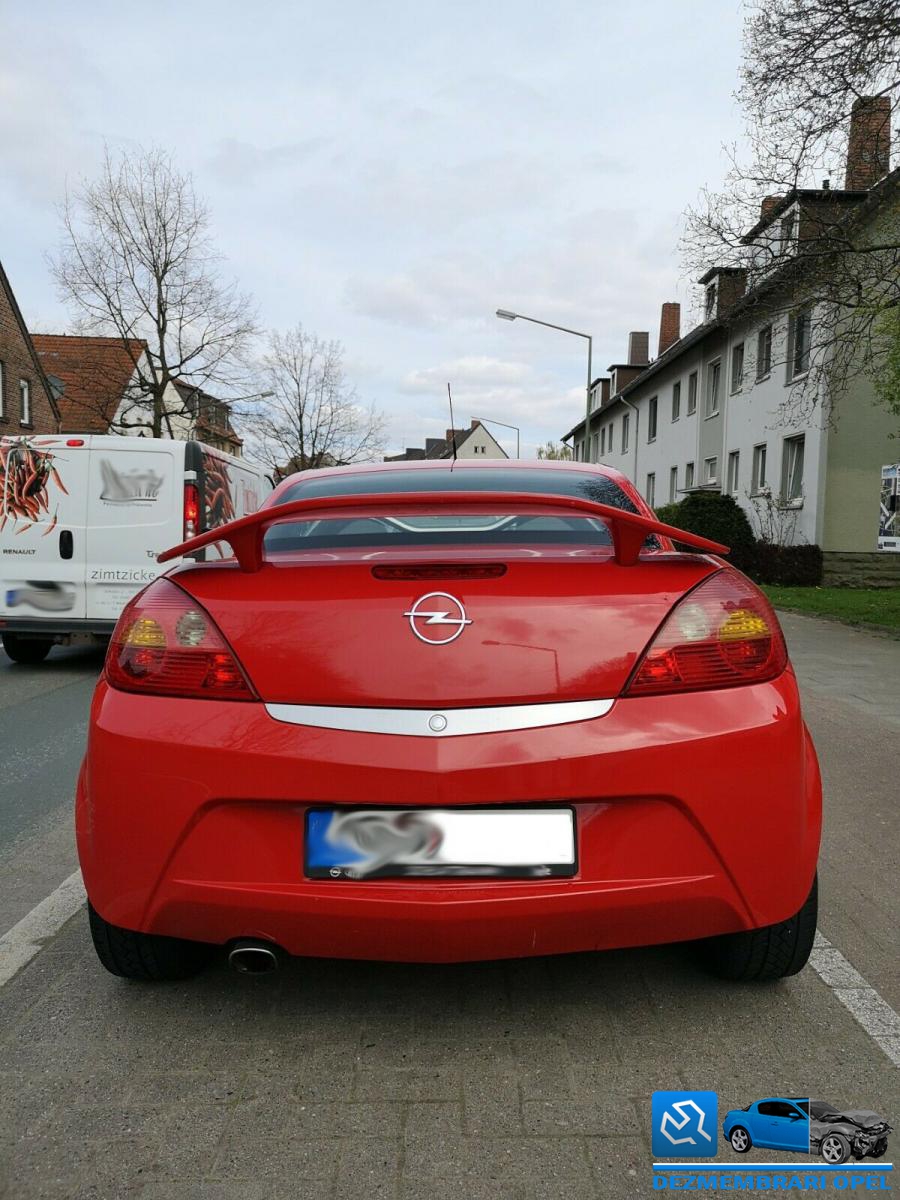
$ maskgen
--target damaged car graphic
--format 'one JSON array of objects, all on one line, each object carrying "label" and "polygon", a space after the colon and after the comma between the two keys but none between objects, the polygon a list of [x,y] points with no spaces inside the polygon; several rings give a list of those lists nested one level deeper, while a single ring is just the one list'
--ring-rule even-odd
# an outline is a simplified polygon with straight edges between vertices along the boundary
[{"label": "damaged car graphic", "polygon": [[886,1153],[888,1145],[888,1136],[893,1129],[882,1116],[870,1110],[838,1110],[828,1102],[817,1100],[809,1100],[810,1126],[810,1153],[818,1152],[827,1164],[836,1165],[843,1163],[851,1157],[858,1160],[865,1158],[882,1158]]}]

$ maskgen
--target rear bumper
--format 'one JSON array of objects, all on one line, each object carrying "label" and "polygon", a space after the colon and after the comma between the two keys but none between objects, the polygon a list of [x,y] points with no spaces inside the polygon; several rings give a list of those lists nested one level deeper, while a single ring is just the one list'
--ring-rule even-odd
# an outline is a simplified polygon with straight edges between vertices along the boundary
[{"label": "rear bumper", "polygon": [[[136,697],[97,685],[87,758],[78,784],[77,842],[89,896],[104,919],[127,928],[222,943],[237,937],[268,937],[293,954],[420,961],[454,961],[621,947],[691,939],[774,923],[796,913],[808,893],[815,869],[820,834],[820,782],[814,754],[802,721],[791,672],[773,683],[719,692],[619,700],[606,716],[571,725],[440,739],[316,729],[273,721],[262,705]],[[573,880],[493,880],[311,881],[303,876],[304,811],[310,805],[434,806],[570,802],[576,810],[579,869]]]},{"label": "rear bumper", "polygon": [[47,618],[30,618],[10,617],[5,615],[0,618],[0,633],[9,632],[45,637],[63,636],[75,634],[84,634],[110,637],[115,629],[116,621],[99,619],[58,618],[51,616]]}]

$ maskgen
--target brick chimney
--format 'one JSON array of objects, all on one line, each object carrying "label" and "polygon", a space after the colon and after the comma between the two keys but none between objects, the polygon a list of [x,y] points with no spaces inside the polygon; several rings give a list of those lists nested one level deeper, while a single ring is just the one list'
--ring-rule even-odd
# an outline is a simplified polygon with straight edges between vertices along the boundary
[{"label": "brick chimney", "polygon": [[639,366],[646,366],[649,362],[649,332],[633,332],[629,332],[628,353],[628,365]]},{"label": "brick chimney", "polygon": [[761,203],[760,220],[765,220],[784,198],[782,194],[775,194],[764,197]]},{"label": "brick chimney", "polygon": [[680,304],[676,302],[663,302],[661,310],[661,314],[658,351],[658,355],[662,355],[669,347],[680,339]]},{"label": "brick chimney", "polygon": [[845,189],[850,190],[868,190],[890,170],[890,130],[891,102],[889,96],[859,97],[852,107],[848,144]]}]

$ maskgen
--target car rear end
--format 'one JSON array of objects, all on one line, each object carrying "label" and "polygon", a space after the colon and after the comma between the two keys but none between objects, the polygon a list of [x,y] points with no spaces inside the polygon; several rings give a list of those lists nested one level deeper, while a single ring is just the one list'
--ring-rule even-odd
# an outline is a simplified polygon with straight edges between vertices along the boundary
[{"label": "car rear end", "polygon": [[[601,469],[460,467],[450,470],[325,472],[280,487],[266,511],[305,497],[344,506],[271,525],[259,570],[230,561],[182,566],[147,590],[122,617],[93,704],[89,746],[78,789],[78,840],[88,895],[103,920],[123,929],[213,944],[256,939],[294,954],[420,961],[455,961],[600,949],[703,938],[773,925],[801,909],[814,877],[820,823],[818,773],[777,621],[758,589],[713,556],[676,553],[664,537],[651,538],[629,564],[611,522],[557,508],[551,497],[582,497],[626,512],[649,513],[624,479]],[[374,495],[373,507],[356,510],[352,497]],[[533,491],[533,505],[502,499]],[[410,504],[424,490],[441,503]],[[496,503],[471,500],[494,488]]]}]

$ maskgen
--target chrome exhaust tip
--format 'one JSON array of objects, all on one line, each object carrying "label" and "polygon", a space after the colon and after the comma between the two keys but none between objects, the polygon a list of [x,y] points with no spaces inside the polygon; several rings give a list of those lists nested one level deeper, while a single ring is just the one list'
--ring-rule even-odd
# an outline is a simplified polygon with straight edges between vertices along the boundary
[{"label": "chrome exhaust tip", "polygon": [[241,940],[234,944],[228,954],[228,965],[237,972],[255,975],[265,974],[277,970],[280,964],[279,951],[273,944],[259,941]]}]

